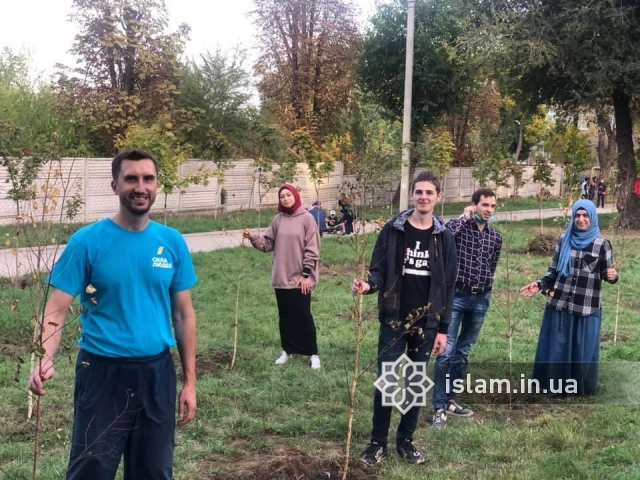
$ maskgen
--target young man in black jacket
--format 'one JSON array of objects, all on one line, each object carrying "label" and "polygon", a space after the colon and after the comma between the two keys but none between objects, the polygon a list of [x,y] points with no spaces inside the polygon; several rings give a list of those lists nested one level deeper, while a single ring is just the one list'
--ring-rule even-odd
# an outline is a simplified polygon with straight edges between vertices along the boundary
[{"label": "young man in black jacket", "polygon": [[[455,286],[456,262],[456,250],[453,235],[446,229],[442,220],[432,214],[441,197],[440,182],[437,176],[428,170],[417,175],[412,184],[412,197],[416,208],[401,213],[386,223],[379,236],[373,253],[367,280],[355,279],[351,288],[353,294],[364,294],[379,293],[379,313],[380,327],[378,347],[378,377],[383,375],[383,363],[389,364],[395,362],[405,353],[412,362],[426,365],[431,354],[438,355],[445,349]],[[373,428],[369,445],[362,455],[361,460],[368,465],[378,464],[386,454],[392,407],[383,404],[382,394],[377,388],[374,397]],[[413,446],[413,435],[416,429],[420,408],[415,404],[403,412],[397,432],[396,441],[397,453],[412,464],[424,463],[425,457]]]}]

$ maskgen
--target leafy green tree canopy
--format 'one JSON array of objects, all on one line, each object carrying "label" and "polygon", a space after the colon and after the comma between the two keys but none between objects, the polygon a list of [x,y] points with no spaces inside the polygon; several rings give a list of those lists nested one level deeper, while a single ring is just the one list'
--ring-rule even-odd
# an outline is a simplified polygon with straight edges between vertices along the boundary
[{"label": "leafy green tree canopy", "polygon": [[631,99],[640,92],[640,61],[637,54],[640,48],[640,0],[558,0],[552,1],[476,0],[467,2],[483,14],[488,21],[481,24],[480,30],[491,29],[495,41],[511,66],[512,76],[520,78],[522,89],[536,96],[538,102],[566,108],[575,113],[582,106],[599,110],[604,102],[614,106],[618,151],[618,194],[617,205],[623,225],[640,228],[640,199],[633,194],[633,186],[637,173],[635,162],[632,132]]},{"label": "leafy green tree canopy", "polygon": [[182,68],[180,88],[175,105],[195,113],[196,119],[195,127],[186,135],[186,141],[193,147],[193,155],[197,158],[213,160],[235,156],[249,156],[246,138],[256,113],[256,107],[252,104],[251,79],[250,74],[244,65],[247,53],[239,48],[228,52],[220,50],[203,54],[198,61],[191,60]]},{"label": "leafy green tree canopy", "polygon": [[[456,54],[455,44],[464,31],[464,27],[456,12],[448,3],[437,0],[416,1],[415,12],[414,64],[412,103],[412,128],[415,133],[435,121],[445,112],[453,113],[463,104],[474,81],[474,73],[465,59]],[[371,20],[372,29],[364,36],[362,68],[362,87],[379,103],[401,117],[403,109],[406,51],[407,0],[394,0],[380,6]]]},{"label": "leafy green tree canopy", "polygon": [[77,25],[79,32],[76,36],[71,52],[78,57],[78,67],[71,69],[63,69],[58,80],[58,91],[60,99],[60,109],[67,117],[77,119],[81,124],[90,126],[95,153],[108,156],[115,150],[114,141],[117,136],[122,136],[130,125],[141,123],[150,126],[167,114],[173,115],[173,124],[178,125],[185,116],[173,107],[179,81],[179,56],[182,52],[189,33],[189,26],[181,25],[176,33],[165,33],[168,24],[167,11],[163,0],[74,0],[69,19]]}]

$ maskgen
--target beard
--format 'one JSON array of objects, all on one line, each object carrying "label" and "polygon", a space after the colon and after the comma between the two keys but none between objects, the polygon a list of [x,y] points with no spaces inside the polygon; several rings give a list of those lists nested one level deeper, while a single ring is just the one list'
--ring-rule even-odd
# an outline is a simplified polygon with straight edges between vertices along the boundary
[{"label": "beard", "polygon": [[127,209],[127,211],[136,216],[142,216],[148,213],[155,201],[155,196],[149,195],[146,206],[140,207],[135,206],[134,201],[131,197],[127,196],[126,197],[120,196],[120,204]]}]

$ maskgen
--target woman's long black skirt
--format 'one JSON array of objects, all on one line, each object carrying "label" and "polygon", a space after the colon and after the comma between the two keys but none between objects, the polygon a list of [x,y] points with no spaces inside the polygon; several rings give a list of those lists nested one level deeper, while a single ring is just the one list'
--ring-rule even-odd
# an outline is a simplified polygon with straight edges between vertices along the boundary
[{"label": "woman's long black skirt", "polygon": [[300,289],[275,289],[276,296],[279,313],[279,326],[282,349],[289,354],[296,354],[309,356],[318,354],[317,349],[316,330],[310,308],[311,304],[311,294],[303,295]]}]

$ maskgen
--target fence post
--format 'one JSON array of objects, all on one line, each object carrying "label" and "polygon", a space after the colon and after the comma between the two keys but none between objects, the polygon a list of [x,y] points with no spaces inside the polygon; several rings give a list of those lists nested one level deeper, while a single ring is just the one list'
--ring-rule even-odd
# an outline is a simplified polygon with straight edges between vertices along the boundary
[{"label": "fence post", "polygon": [[83,223],[86,224],[87,222],[88,200],[88,184],[87,184],[89,176],[89,170],[88,166],[90,158],[83,158],[83,180],[82,178],[83,186]]}]

